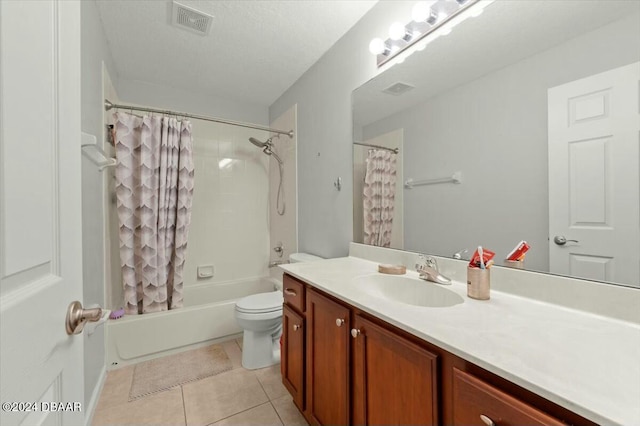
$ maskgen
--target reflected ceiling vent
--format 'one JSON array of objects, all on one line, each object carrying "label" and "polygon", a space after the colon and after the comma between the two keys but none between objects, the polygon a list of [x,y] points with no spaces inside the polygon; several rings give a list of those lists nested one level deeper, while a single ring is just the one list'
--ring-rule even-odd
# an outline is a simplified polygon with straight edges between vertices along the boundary
[{"label": "reflected ceiling vent", "polygon": [[210,33],[213,16],[174,1],[172,11],[172,23],[178,27],[182,28],[201,35],[206,35]]},{"label": "reflected ceiling vent", "polygon": [[408,84],[399,82],[394,84],[383,90],[383,92],[392,95],[398,96],[403,94],[413,89],[415,87]]}]

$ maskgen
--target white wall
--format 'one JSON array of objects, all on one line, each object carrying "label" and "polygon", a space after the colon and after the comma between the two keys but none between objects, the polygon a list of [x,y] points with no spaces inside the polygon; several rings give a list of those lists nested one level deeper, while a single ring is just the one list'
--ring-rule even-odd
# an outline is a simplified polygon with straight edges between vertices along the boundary
[{"label": "white wall", "polygon": [[[351,92],[376,74],[375,58],[368,50],[369,41],[375,37],[384,37],[390,24],[396,20],[404,22],[409,19],[414,2],[400,1],[380,1],[315,64],[269,108],[269,114],[272,119],[279,116],[294,104],[298,105],[298,160],[299,250],[325,257],[345,256],[348,252],[348,244],[352,238],[352,135]],[[343,183],[342,191],[338,192],[333,184],[337,177],[342,177]]]},{"label": "white wall", "polygon": [[[192,212],[185,269],[185,286],[217,283],[266,275],[269,256],[269,228],[268,209],[269,183],[268,178],[269,158],[247,140],[250,136],[264,141],[268,133],[244,128],[193,120],[193,130],[195,177]],[[198,279],[197,274],[197,265],[214,265],[215,273],[211,279]],[[191,304],[191,300],[185,299],[185,304]]]},{"label": "white wall", "polygon": [[549,252],[548,241],[547,89],[567,82],[640,60],[636,45],[640,35],[637,14],[605,26],[435,97],[421,105],[399,113],[365,127],[364,136],[368,138],[401,127],[405,129],[405,178],[426,179],[447,176],[458,170],[463,171],[464,181],[462,185],[438,185],[405,191],[405,249],[449,256],[463,248],[471,248],[481,244],[493,249],[500,256],[505,256],[522,238],[530,243],[533,249],[527,254],[527,269],[548,271]]},{"label": "white wall", "polygon": [[[298,251],[297,230],[297,171],[296,162],[297,156],[296,109],[295,105],[271,122],[270,127],[281,130],[294,130],[294,137],[290,138],[285,135],[273,139],[274,151],[283,161],[283,176],[281,202],[284,201],[285,211],[283,215],[277,214],[277,199],[280,176],[279,164],[272,156],[269,161],[269,201],[270,261],[287,260],[290,254]],[[281,257],[272,249],[282,242],[283,250]],[[270,272],[272,276],[283,273],[279,268],[272,268]]]},{"label": "white wall", "polygon": [[[103,30],[95,1],[82,1],[81,6],[81,75],[82,131],[97,136],[98,145],[102,146],[104,134],[103,121],[103,83],[102,79],[103,61],[113,80],[117,80],[117,76]],[[104,223],[105,219],[103,174],[98,171],[96,166],[83,156],[82,161],[82,185],[83,285],[84,296],[83,305],[96,304],[104,305],[104,290],[105,286],[104,275]],[[100,327],[90,336],[84,332],[83,337],[85,342],[84,360],[85,400],[88,405],[97,385],[105,364],[104,327]]]},{"label": "white wall", "polygon": [[[182,112],[223,118],[237,121],[241,121],[264,125],[269,123],[267,106],[236,101],[195,92],[191,92],[167,86],[141,81],[120,79],[117,89],[122,102],[148,106],[153,108],[174,110]],[[158,58],[160,64],[163,58]]]}]

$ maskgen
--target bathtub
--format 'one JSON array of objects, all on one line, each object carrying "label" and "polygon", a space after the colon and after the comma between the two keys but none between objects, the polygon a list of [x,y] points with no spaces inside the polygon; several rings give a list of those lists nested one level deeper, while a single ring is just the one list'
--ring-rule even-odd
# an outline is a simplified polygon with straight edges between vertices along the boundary
[{"label": "bathtub", "polygon": [[128,315],[116,320],[108,320],[106,324],[106,354],[107,368],[112,369],[197,347],[241,336],[242,330],[236,323],[234,309],[237,300],[251,294],[273,291],[277,283],[277,279],[265,277],[211,284],[185,285],[184,292],[185,308],[163,312],[141,315]]}]

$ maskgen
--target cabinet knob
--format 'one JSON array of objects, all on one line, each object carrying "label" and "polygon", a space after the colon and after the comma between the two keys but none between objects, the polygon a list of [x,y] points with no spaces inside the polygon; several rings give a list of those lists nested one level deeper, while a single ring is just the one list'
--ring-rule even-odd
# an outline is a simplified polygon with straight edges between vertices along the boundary
[{"label": "cabinet knob", "polygon": [[492,419],[484,415],[480,415],[480,418],[483,423],[487,426],[495,426],[495,424]]},{"label": "cabinet knob", "polygon": [[300,329],[301,326],[298,324],[294,324],[293,327],[293,331],[298,331],[296,330]]},{"label": "cabinet knob", "polygon": [[351,330],[351,334],[353,338],[357,338],[361,333],[362,332],[358,329],[355,329],[355,328]]},{"label": "cabinet knob", "polygon": [[345,323],[345,320],[341,318],[337,318],[339,319],[336,319],[336,324],[339,328],[340,327]]}]

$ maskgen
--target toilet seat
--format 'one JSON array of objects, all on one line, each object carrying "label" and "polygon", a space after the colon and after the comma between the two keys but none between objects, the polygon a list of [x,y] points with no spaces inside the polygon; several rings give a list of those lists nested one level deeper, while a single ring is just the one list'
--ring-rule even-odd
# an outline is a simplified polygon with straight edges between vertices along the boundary
[{"label": "toilet seat", "polygon": [[267,293],[261,293],[248,296],[241,299],[236,303],[236,311],[244,313],[257,314],[282,311],[283,299],[282,293],[279,290]]}]

